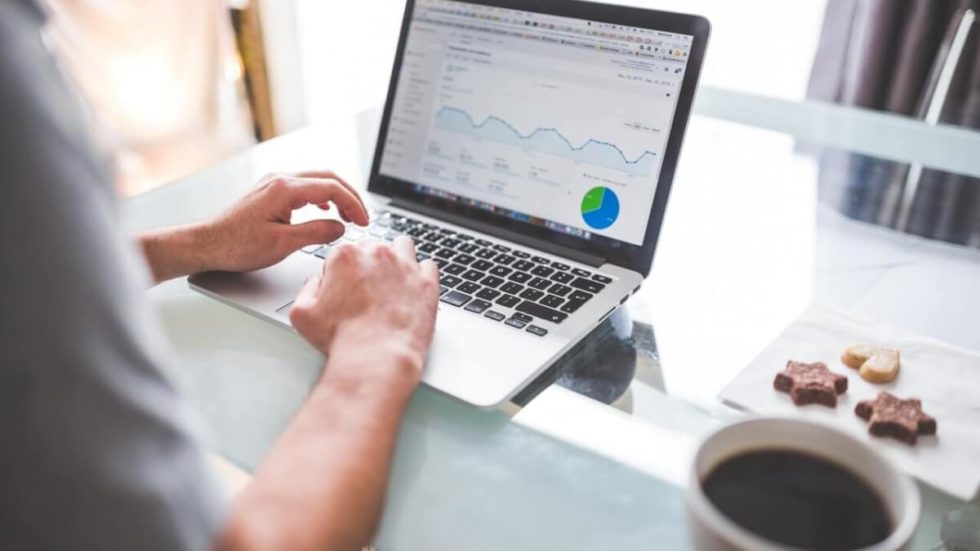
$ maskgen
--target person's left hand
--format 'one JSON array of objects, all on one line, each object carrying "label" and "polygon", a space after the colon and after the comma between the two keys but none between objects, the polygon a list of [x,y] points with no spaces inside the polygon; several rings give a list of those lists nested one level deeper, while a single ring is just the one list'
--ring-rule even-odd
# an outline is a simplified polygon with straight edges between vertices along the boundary
[{"label": "person's left hand", "polygon": [[292,211],[313,203],[326,211],[335,205],[342,220],[364,226],[368,223],[368,214],[362,200],[352,186],[332,172],[306,172],[295,174],[273,174],[260,181],[258,187],[236,202],[231,208],[212,219],[192,226],[149,232],[139,237],[155,279],[161,281],[182,275],[204,271],[251,271],[276,264],[290,254],[306,245],[331,243],[343,235],[345,226],[339,221],[320,219],[298,224],[291,224]]},{"label": "person's left hand", "polygon": [[258,188],[245,196],[224,213],[202,225],[202,239],[204,251],[210,256],[209,270],[236,271],[249,271],[273,265],[300,248],[311,244],[326,244],[334,241],[344,234],[344,225],[338,221],[321,219],[293,225],[291,221],[292,211],[310,204],[318,205],[326,211],[333,202],[344,221],[364,226],[368,223],[368,214],[362,200],[354,189],[332,172],[309,173],[293,175],[269,175],[261,181]]}]

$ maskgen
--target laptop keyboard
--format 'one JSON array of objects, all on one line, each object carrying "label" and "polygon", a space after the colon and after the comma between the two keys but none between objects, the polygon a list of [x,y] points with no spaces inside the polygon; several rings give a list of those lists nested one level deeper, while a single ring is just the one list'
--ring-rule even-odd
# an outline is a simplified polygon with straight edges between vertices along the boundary
[{"label": "laptop keyboard", "polygon": [[548,331],[541,323],[560,324],[613,281],[611,277],[592,271],[574,267],[543,256],[479,238],[434,224],[383,210],[375,210],[372,214],[372,222],[366,229],[349,225],[343,238],[329,245],[304,247],[304,252],[325,258],[331,247],[344,242],[355,242],[367,239],[390,241],[400,235],[407,235],[414,240],[418,260],[432,259],[440,268],[440,300],[446,304],[540,337],[547,335]]}]

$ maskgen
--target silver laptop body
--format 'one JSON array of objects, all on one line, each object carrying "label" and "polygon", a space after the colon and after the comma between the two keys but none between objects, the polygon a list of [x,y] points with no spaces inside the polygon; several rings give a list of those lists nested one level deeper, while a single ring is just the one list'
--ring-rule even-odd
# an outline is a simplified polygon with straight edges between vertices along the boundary
[{"label": "silver laptop body", "polygon": [[440,264],[442,287],[435,336],[422,379],[429,386],[477,407],[494,408],[514,396],[635,293],[648,274],[708,37],[708,23],[699,17],[567,0],[536,1],[533,13],[522,0],[409,0],[366,198],[373,220],[368,228],[351,227],[339,242],[300,250],[275,266],[247,274],[201,273],[189,278],[192,289],[288,328],[291,303],[307,278],[318,274],[329,251],[343,242],[388,241],[401,234],[412,236],[420,259],[431,258]]}]

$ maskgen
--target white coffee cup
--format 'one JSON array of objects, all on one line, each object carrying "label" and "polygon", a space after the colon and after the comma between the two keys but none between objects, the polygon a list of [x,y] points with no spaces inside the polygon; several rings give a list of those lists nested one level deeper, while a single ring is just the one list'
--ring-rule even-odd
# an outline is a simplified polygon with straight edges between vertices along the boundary
[{"label": "white coffee cup", "polygon": [[703,490],[703,482],[716,467],[728,459],[746,452],[776,449],[795,451],[832,461],[846,468],[861,479],[881,497],[891,519],[893,530],[888,538],[861,551],[897,551],[905,549],[917,526],[921,505],[918,488],[908,476],[900,472],[880,454],[864,443],[835,428],[814,422],[788,418],[754,418],[728,425],[709,435],[700,445],[693,462],[686,500],[688,525],[696,549],[703,551],[787,551],[793,548],[773,542],[736,524],[713,505]]}]

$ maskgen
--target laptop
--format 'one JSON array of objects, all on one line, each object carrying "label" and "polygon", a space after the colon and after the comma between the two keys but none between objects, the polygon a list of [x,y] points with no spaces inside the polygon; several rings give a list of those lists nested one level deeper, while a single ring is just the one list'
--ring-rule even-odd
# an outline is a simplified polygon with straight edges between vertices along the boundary
[{"label": "laptop", "polygon": [[419,259],[433,258],[440,268],[441,292],[435,335],[422,379],[427,385],[474,406],[490,409],[508,401],[633,295],[649,273],[709,34],[709,23],[700,17],[570,0],[408,0],[365,200],[369,203],[372,221],[368,228],[350,227],[338,242],[299,250],[278,265],[248,274],[206,273],[190,277],[191,288],[288,328],[291,303],[307,277],[320,273],[321,261],[340,243],[390,239],[405,234],[414,240]]}]

